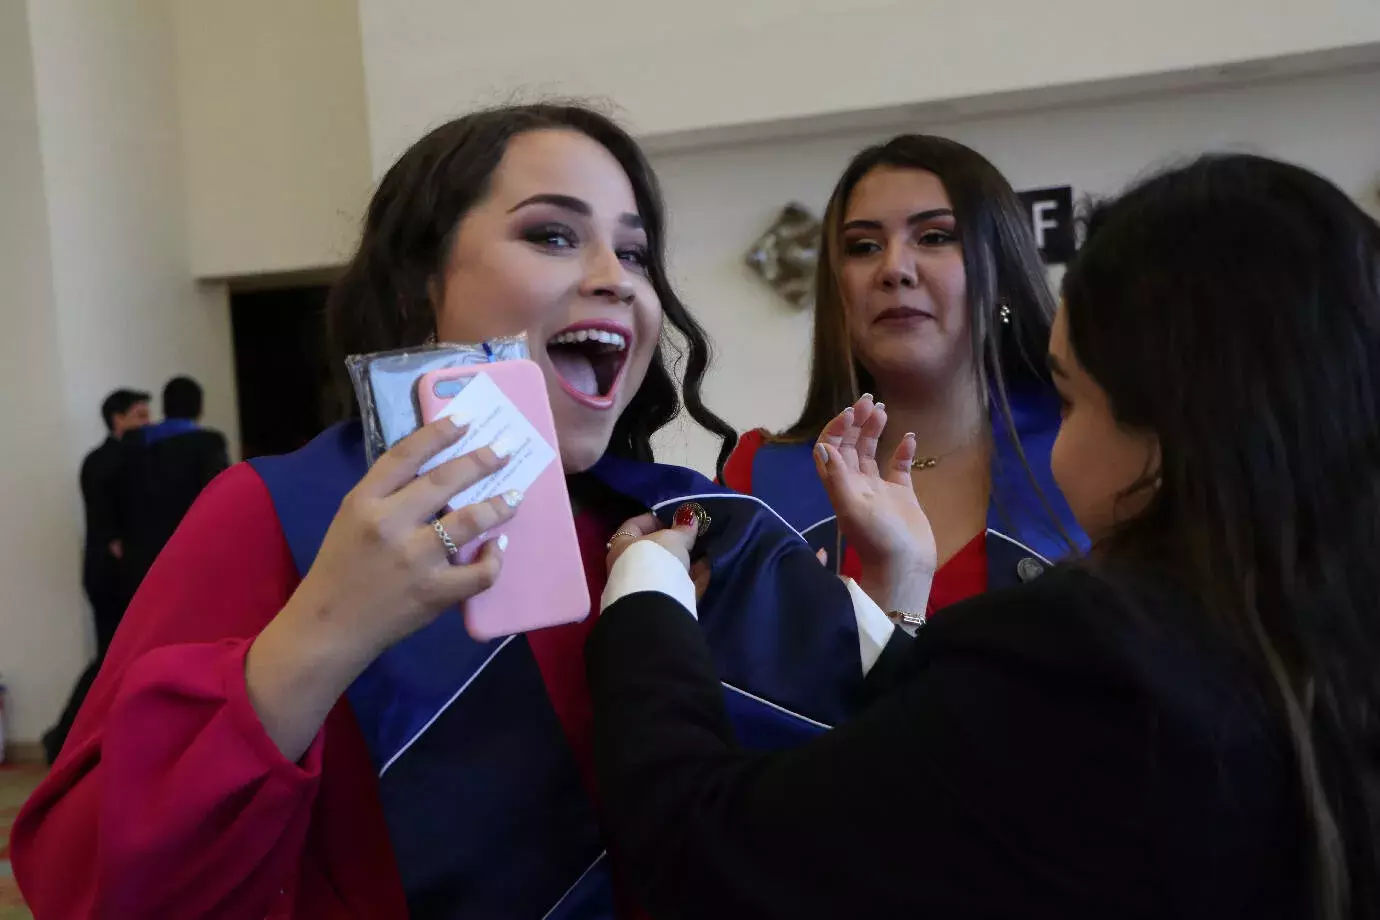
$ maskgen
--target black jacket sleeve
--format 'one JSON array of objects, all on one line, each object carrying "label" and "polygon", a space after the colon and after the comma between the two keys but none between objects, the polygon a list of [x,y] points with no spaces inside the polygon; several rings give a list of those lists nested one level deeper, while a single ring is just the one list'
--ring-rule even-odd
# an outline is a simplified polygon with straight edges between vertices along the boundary
[{"label": "black jacket sleeve", "polygon": [[[646,907],[657,917],[875,917],[1200,916],[1149,896],[1166,870],[1150,826],[1161,812],[1181,811],[1192,819],[1229,826],[1185,789],[1172,806],[1155,798],[1160,715],[1135,680],[1125,678],[1085,615],[1039,617],[1074,602],[1053,577],[1049,588],[982,602],[998,609],[996,631],[1012,640],[988,640],[982,609],[968,612],[976,626],[946,631],[932,624],[915,642],[910,677],[849,723],[797,749],[765,754],[740,749],[726,714],[714,666],[697,622],[673,601],[655,592],[627,596],[604,612],[585,649],[593,702],[595,758],[610,854],[623,864]],[[1205,833],[1201,845],[1239,856],[1247,849]],[[1214,776],[1225,760],[1211,751],[1205,772]],[[1170,677],[1181,682],[1192,669],[1179,666]],[[1222,908],[1221,900],[1198,899],[1202,907]]]},{"label": "black jacket sleeve", "polygon": [[228,445],[224,436],[219,432],[207,430],[206,442],[202,447],[200,453],[200,482],[203,489],[229,467]]},{"label": "black jacket sleeve", "polygon": [[90,453],[83,462],[80,472],[80,484],[86,512],[87,528],[87,545],[100,551],[107,552],[109,543],[122,537],[121,533],[117,491],[119,486],[119,452],[116,445],[110,444]]}]

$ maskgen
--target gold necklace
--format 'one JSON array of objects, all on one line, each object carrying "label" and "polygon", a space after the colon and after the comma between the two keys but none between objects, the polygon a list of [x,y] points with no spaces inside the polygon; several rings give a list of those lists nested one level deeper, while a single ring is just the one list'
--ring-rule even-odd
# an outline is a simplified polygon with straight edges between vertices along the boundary
[{"label": "gold necklace", "polygon": [[974,435],[959,445],[942,454],[930,456],[918,456],[911,462],[911,470],[916,471],[924,471],[934,468],[943,460],[969,447],[975,439],[977,432]]}]

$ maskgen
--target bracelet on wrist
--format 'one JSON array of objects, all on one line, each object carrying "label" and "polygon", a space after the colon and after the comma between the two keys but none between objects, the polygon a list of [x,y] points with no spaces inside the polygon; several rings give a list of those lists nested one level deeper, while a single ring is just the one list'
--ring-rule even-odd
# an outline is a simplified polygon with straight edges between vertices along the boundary
[{"label": "bracelet on wrist", "polygon": [[927,619],[925,613],[916,613],[905,611],[894,610],[886,612],[886,616],[895,624],[902,627],[918,628],[925,626]]}]

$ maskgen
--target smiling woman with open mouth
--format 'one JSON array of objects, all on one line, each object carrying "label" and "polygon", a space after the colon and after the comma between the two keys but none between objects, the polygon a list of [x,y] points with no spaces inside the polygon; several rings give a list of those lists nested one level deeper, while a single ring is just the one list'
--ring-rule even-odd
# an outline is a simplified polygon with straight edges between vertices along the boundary
[{"label": "smiling woman with open mouth", "polygon": [[[608,918],[617,899],[596,813],[583,647],[595,619],[486,644],[470,639],[446,612],[499,577],[504,550],[491,541],[472,565],[452,565],[431,524],[458,469],[493,472],[498,461],[487,447],[414,478],[421,462],[457,432],[443,421],[402,442],[366,472],[359,423],[337,425],[295,454],[237,466],[206,491],[136,598],[53,772],[21,816],[13,839],[15,872],[37,916],[481,918]],[[605,553],[625,520],[648,512],[698,523],[702,564],[712,579],[697,611],[716,655],[742,739],[780,747],[849,717],[893,627],[873,606],[870,631],[859,627],[863,604],[772,511],[686,470],[653,464],[651,437],[681,410],[731,444],[735,433],[700,401],[709,345],[665,275],[664,213],[655,179],[635,141],[601,115],[575,106],[494,108],[442,125],[409,149],[384,177],[367,212],[361,244],[332,295],[329,312],[338,357],[416,346],[430,338],[467,343],[523,331],[544,374],[592,602],[637,588],[607,581]],[[462,511],[485,523],[524,513],[521,496],[508,494]],[[663,322],[687,345],[684,382],[673,379],[661,347]],[[541,578],[544,572],[519,570],[516,555],[504,578]]]},{"label": "smiling woman with open mouth", "polygon": [[547,341],[547,357],[565,392],[578,402],[593,409],[606,410],[613,408],[616,402],[614,395],[622,381],[627,365],[634,334],[630,328],[612,322],[591,321],[573,324]]}]

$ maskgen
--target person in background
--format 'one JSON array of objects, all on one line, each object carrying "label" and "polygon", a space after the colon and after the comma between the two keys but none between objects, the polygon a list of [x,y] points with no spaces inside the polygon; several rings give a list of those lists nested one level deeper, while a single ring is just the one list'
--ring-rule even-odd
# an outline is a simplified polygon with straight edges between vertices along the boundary
[{"label": "person in background", "polygon": [[85,536],[82,583],[92,609],[96,642],[96,657],[80,677],[58,722],[43,735],[42,741],[48,764],[54,761],[93,680],[128,603],[128,580],[124,574],[124,544],[118,523],[118,488],[120,476],[120,444],[126,433],[144,427],[149,421],[150,394],[129,389],[119,389],[109,394],[102,403],[101,412],[107,431],[106,440],[85,456],[80,469],[80,485],[85,515]]},{"label": "person in background", "polygon": [[840,178],[827,206],[817,275],[812,367],[805,405],[798,420],[778,435],[758,429],[744,435],[724,468],[723,484],[764,500],[805,536],[834,570],[858,580],[872,595],[889,576],[841,537],[826,495],[815,474],[811,448],[840,406],[851,405],[865,393],[874,394],[891,419],[879,448],[885,456],[903,444],[915,468],[914,488],[932,523],[941,565],[929,601],[935,610],[980,592],[1017,583],[1082,542],[1076,525],[1050,477],[1048,458],[1058,419],[1058,401],[1043,363],[1055,301],[1020,201],[1003,175],[980,154],[950,139],[904,134],[856,154]]},{"label": "person in background", "polygon": [[[681,599],[693,529],[669,530],[614,546],[611,575],[633,591],[611,599],[586,648],[595,712],[595,753],[611,847],[627,854],[633,880],[657,917],[913,917],[1377,918],[1380,908],[1380,588],[1374,565],[1380,538],[1380,226],[1334,185],[1300,168],[1249,155],[1211,156],[1148,180],[1092,214],[1085,246],[1069,270],[1048,356],[1064,408],[1051,469],[1093,546],[1087,560],[1055,568],[1025,586],[972,599],[923,629],[864,715],[805,747],[774,756],[744,752],[733,738],[693,611]],[[861,433],[876,410],[863,404],[825,430],[817,462],[846,534],[926,557],[907,589],[923,595],[936,558],[902,452],[882,462]]]},{"label": "person in background", "polygon": [[227,442],[222,433],[199,425],[203,409],[203,391],[197,381],[181,375],[166,383],[162,396],[164,420],[144,428],[122,445],[120,480],[120,525],[124,535],[125,567],[131,596],[202,491],[229,466]]},{"label": "person in background", "polygon": [[140,430],[149,423],[149,393],[120,388],[103,401],[101,412],[109,434],[102,444],[87,455],[81,466],[80,479],[86,522],[86,534],[83,569],[83,584],[94,613],[98,659],[104,655],[128,601],[126,582],[122,572],[125,547],[119,521],[120,449],[127,433]]},{"label": "person in background", "polygon": [[[436,518],[437,508],[501,464],[488,446],[417,477],[421,464],[461,435],[445,420],[426,426],[367,467],[359,421],[334,426],[297,453],[238,465],[209,488],[144,581],[59,761],[16,819],[14,873],[37,917],[249,917],[563,920],[642,916],[601,836],[590,748],[590,702],[584,679],[584,642],[596,618],[483,643],[468,636],[455,606],[502,577],[532,579],[491,539],[472,565],[456,564],[447,544],[462,546],[514,515],[537,511],[511,493]],[[665,213],[655,175],[635,140],[605,116],[581,106],[535,105],[485,109],[437,126],[386,171],[368,208],[359,246],[330,297],[329,314],[335,356],[389,351],[429,342],[476,342],[525,331],[532,361],[543,371],[587,582],[578,598],[594,611],[606,585],[605,557],[622,521],[640,512],[696,522],[709,583],[699,610],[742,741],[766,748],[794,744],[855,713],[867,671],[902,633],[862,595],[819,564],[809,546],[766,507],[689,471],[653,462],[652,439],[681,409],[731,447],[737,436],[699,398],[710,352],[706,337],[667,278]],[[685,346],[684,379],[673,376],[666,332]]]}]

